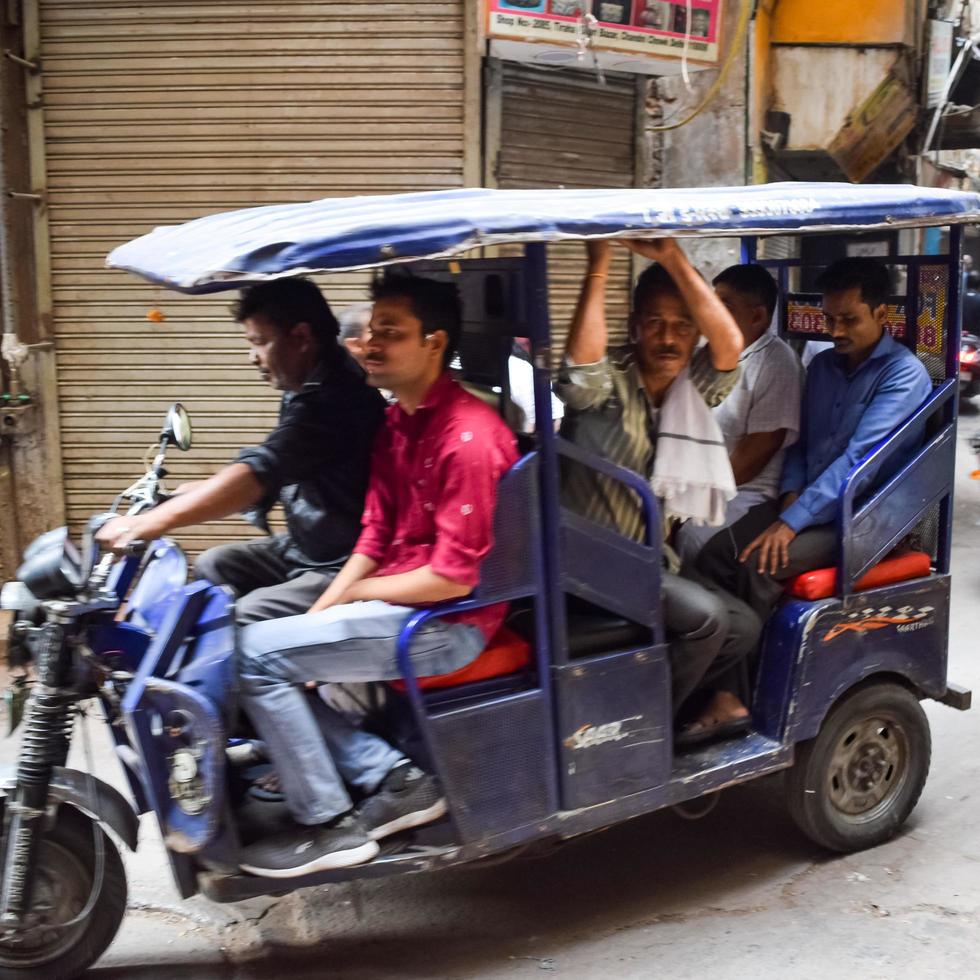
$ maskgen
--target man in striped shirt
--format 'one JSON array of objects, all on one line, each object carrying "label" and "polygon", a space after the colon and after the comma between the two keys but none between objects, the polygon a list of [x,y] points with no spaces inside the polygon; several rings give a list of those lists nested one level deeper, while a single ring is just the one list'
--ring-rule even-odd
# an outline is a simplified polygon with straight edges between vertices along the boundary
[{"label": "man in striped shirt", "polygon": [[[588,268],[577,304],[556,389],[567,408],[562,434],[581,447],[646,477],[652,476],[659,414],[666,391],[683,370],[710,407],[719,404],[737,383],[743,338],[734,319],[674,240],[625,241],[634,252],[656,261],[637,279],[630,318],[630,344],[607,351],[608,332],[605,315],[605,289],[613,249],[610,241],[588,241]],[[762,625],[747,606],[712,583],[681,578],[676,573],[676,559],[665,542],[664,548],[670,567],[662,579],[664,621],[670,642],[673,704],[676,715],[701,682],[726,671],[753,648]],[[581,465],[570,465],[563,474],[562,497],[564,505],[637,541],[642,539],[643,517],[638,498],[623,485]],[[748,712],[734,692],[722,691],[694,709],[687,733],[689,742],[737,730],[747,724]],[[707,343],[697,347],[701,335]]]}]

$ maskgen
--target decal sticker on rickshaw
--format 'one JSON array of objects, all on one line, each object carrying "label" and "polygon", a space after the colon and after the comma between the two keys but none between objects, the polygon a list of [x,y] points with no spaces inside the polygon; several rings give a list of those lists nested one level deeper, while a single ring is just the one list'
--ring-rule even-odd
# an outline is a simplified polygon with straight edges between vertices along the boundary
[{"label": "decal sticker on rickshaw", "polygon": [[[784,330],[789,333],[816,336],[821,335],[826,336],[825,316],[818,295],[787,296]],[[886,327],[894,338],[901,340],[906,336],[906,310],[904,302],[893,302],[888,304],[887,311]]]},{"label": "decal sticker on rickshaw", "polygon": [[627,738],[633,733],[629,731],[624,731],[623,727],[629,722],[642,719],[642,714],[599,725],[585,724],[564,740],[564,745],[572,750],[595,747],[611,741],[617,741]]},{"label": "decal sticker on rickshaw", "polygon": [[912,632],[934,625],[934,606],[918,607],[904,606],[897,609],[887,606],[876,609],[869,608],[853,613],[827,631],[822,638],[822,642],[828,642],[842,635],[849,633],[862,634],[894,626],[897,631],[903,633]]},{"label": "decal sticker on rickshaw", "polygon": [[919,309],[917,319],[917,354],[929,353],[938,355],[943,353],[943,328],[947,303],[947,287],[948,271],[945,265],[924,265],[919,267]]}]

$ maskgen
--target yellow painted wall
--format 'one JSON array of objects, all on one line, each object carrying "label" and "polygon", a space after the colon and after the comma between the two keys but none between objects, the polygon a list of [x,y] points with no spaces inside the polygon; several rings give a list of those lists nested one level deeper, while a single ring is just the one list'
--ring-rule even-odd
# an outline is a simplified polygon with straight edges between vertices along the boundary
[{"label": "yellow painted wall", "polygon": [[805,0],[777,0],[773,13],[771,41],[779,43],[887,44],[908,42],[906,34],[909,19],[907,0]]},{"label": "yellow painted wall", "polygon": [[760,132],[763,128],[765,115],[772,101],[771,38],[773,9],[779,0],[761,0],[756,10],[751,39],[749,126],[750,138],[752,183],[765,183],[768,176],[766,160],[760,141]]}]

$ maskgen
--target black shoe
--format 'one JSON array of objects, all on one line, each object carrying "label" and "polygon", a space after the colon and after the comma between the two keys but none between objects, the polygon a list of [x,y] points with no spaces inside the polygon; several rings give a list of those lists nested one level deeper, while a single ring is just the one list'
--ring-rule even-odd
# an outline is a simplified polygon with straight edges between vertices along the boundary
[{"label": "black shoe", "polygon": [[272,878],[292,878],[315,872],[350,867],[370,861],[379,853],[378,845],[368,837],[362,824],[352,814],[347,813],[326,824],[294,829],[256,842],[243,850],[240,865],[242,870],[257,876]]},{"label": "black shoe", "polygon": [[361,803],[357,811],[362,825],[372,840],[378,840],[403,831],[430,823],[443,817],[447,812],[446,802],[436,779],[406,761],[393,768],[384,779],[375,792]]}]

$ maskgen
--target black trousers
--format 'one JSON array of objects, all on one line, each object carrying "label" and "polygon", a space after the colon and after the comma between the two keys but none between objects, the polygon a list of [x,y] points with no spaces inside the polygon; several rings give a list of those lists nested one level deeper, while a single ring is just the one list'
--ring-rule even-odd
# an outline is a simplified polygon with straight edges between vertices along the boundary
[{"label": "black trousers", "polygon": [[838,544],[836,525],[827,524],[805,529],[792,541],[788,549],[789,564],[774,575],[758,570],[756,554],[743,564],[737,556],[756,537],[780,517],[779,501],[768,501],[754,507],[732,526],[722,530],[705,545],[695,561],[695,570],[748,604],[762,622],[766,620],[780,597],[786,580],[805,571],[836,565]]},{"label": "black trousers", "polygon": [[762,629],[762,621],[746,603],[695,571],[690,571],[681,576],[665,572],[662,578],[664,623],[668,639],[672,678],[672,700],[675,718],[682,710],[685,703],[696,691],[717,682],[727,688],[733,687],[729,678],[736,666],[756,648]]},{"label": "black trousers", "polygon": [[330,566],[315,568],[298,565],[283,557],[290,541],[285,534],[217,546],[202,553],[196,561],[194,571],[197,578],[230,587],[236,596],[236,620],[241,625],[305,613],[326,589],[338,571]]}]

